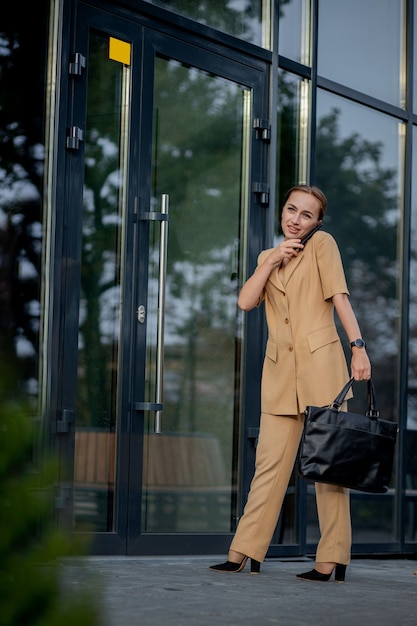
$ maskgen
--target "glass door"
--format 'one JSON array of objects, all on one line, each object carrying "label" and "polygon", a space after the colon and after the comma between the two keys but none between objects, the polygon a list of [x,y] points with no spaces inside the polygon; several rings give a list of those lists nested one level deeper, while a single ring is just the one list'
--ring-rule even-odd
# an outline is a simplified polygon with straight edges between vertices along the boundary
[{"label": "glass door", "polygon": [[241,229],[247,214],[248,147],[251,92],[239,84],[173,60],[156,57],[155,65],[153,116],[151,208],[160,212],[162,202],[169,221],[154,222],[150,230],[148,294],[147,298],[146,381],[147,398],[162,401],[163,410],[146,411],[142,483],[142,532],[230,532],[236,508],[238,441],[240,406],[240,347],[242,330],[236,304],[239,279]]},{"label": "glass door", "polygon": [[75,414],[72,524],[75,531],[92,534],[96,552],[143,554],[223,550],[234,530],[241,505],[243,397],[241,391],[243,320],[236,306],[238,289],[244,274],[251,182],[261,162],[262,141],[256,144],[252,117],[262,118],[262,81],[267,75],[252,67],[189,46],[149,28],[139,28],[115,19],[108,20],[96,10],[86,7],[78,13],[77,43],[80,54],[74,57],[74,122],[67,143],[72,175],[70,185],[72,231],[70,249],[75,269],[66,283],[72,308],[65,325],[66,373],[77,381],[66,390],[66,402]]},{"label": "glass door", "polygon": [[82,139],[84,152],[83,167],[82,208],[80,212],[80,260],[77,347],[76,419],[75,424],[73,494],[73,524],[75,531],[87,530],[96,533],[115,533],[118,529],[116,492],[122,467],[118,460],[121,433],[126,427],[123,423],[123,376],[129,374],[123,343],[127,333],[125,326],[129,317],[131,282],[127,269],[128,194],[130,103],[132,79],[131,58],[132,44],[91,27],[88,38],[88,54],[84,63],[86,75],[86,108]]},{"label": "glass door", "polygon": [[149,49],[144,51],[144,79],[152,88],[144,97],[142,138],[148,136],[149,170],[144,162],[139,175],[138,241],[148,242],[144,250],[138,249],[138,291],[135,359],[139,359],[131,439],[137,434],[140,454],[131,456],[130,481],[129,553],[203,552],[223,549],[235,527],[240,510],[241,438],[243,419],[241,386],[243,323],[236,304],[243,273],[244,245],[249,214],[254,89],[246,80],[256,78],[247,71],[245,81],[237,80],[235,64],[215,72],[210,55],[197,67],[191,50],[180,50],[167,38],[162,43],[158,35],[147,31]]}]

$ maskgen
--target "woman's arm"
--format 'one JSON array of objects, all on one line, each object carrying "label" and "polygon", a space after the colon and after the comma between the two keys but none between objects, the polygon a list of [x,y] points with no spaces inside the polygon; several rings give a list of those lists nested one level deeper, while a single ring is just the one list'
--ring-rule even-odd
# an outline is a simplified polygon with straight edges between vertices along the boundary
[{"label": "woman's arm", "polygon": [[[344,294],[336,294],[332,299],[339,318],[350,342],[361,337],[360,328],[350,302],[348,295]],[[371,377],[371,365],[365,348],[352,347],[351,374],[356,381],[367,380]]]}]

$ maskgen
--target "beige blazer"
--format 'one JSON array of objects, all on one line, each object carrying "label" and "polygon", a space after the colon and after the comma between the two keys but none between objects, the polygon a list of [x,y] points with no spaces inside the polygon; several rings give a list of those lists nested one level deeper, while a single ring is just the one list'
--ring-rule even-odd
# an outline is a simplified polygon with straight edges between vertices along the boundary
[{"label": "beige blazer", "polygon": [[[303,411],[307,405],[325,406],[333,400],[349,378],[345,355],[335,326],[334,307],[331,298],[338,293],[349,294],[339,249],[333,237],[326,232],[318,231],[309,241],[301,252],[286,265],[283,283],[279,276],[278,269],[273,270],[265,286],[263,295],[268,329],[268,335],[262,375],[261,394],[262,412],[279,415],[295,415]],[[259,255],[258,265],[262,264],[272,250],[265,250]],[[351,391],[346,398],[351,397]]]}]

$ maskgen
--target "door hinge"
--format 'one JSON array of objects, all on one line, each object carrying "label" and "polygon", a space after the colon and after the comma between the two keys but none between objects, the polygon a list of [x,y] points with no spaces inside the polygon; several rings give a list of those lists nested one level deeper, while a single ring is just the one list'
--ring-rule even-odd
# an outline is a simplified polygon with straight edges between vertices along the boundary
[{"label": "door hinge", "polygon": [[68,507],[71,501],[72,493],[72,487],[68,485],[60,485],[56,488],[55,497],[55,510],[62,510]]},{"label": "door hinge", "polygon": [[257,439],[259,435],[259,427],[248,427],[246,430],[246,437],[249,439]]},{"label": "door hinge", "polygon": [[72,424],[74,424],[75,420],[75,411],[66,409],[62,409],[61,418],[56,420],[55,424],[52,424],[52,428],[54,433],[68,433]]},{"label": "door hinge", "polygon": [[74,54],[74,59],[69,65],[69,74],[72,75],[80,75],[82,74],[82,70],[86,68],[86,57],[80,53],[78,53],[78,52]]},{"label": "door hinge", "polygon": [[260,118],[255,118],[253,122],[253,127],[256,131],[256,139],[261,139],[262,141],[269,142],[271,138],[271,125],[270,121]]},{"label": "door hinge", "polygon": [[254,182],[252,188],[253,192],[259,196],[259,200],[261,205],[264,206],[269,206],[269,202],[270,188],[268,183]]},{"label": "door hinge", "polygon": [[82,142],[84,138],[84,134],[82,129],[77,126],[71,126],[68,130],[66,141],[66,145],[67,149],[74,150],[78,150],[80,146],[80,142]]}]

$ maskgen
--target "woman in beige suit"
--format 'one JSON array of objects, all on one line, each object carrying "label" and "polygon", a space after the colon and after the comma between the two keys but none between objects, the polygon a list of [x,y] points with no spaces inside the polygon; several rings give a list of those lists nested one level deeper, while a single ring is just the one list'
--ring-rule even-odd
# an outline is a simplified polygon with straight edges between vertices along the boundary
[{"label": "woman in beige suit", "polygon": [[[352,352],[351,373],[355,380],[369,380],[371,368],[357,320],[351,306],[339,250],[333,236],[319,229],[304,246],[301,240],[321,223],[327,207],[327,199],[319,188],[301,185],[289,190],[285,198],[281,221],[284,240],[276,247],[259,254],[257,269],[244,285],[239,295],[238,306],[245,311],[249,311],[264,301],[268,328],[268,336],[262,376],[260,429],[256,454],[255,472],[246,505],[230,548],[227,562],[211,566],[214,571],[241,572],[250,557],[252,573],[257,573],[268,549],[279,515],[294,465],[302,433],[305,407],[309,405],[323,406],[331,403],[349,378],[344,352],[335,326],[334,313],[335,308],[349,340]],[[335,569],[335,580],[344,581],[346,567],[350,561],[351,531],[349,490],[332,485],[316,483],[316,497],[321,537],[317,548],[315,569],[297,576],[304,579],[328,581]]]}]

